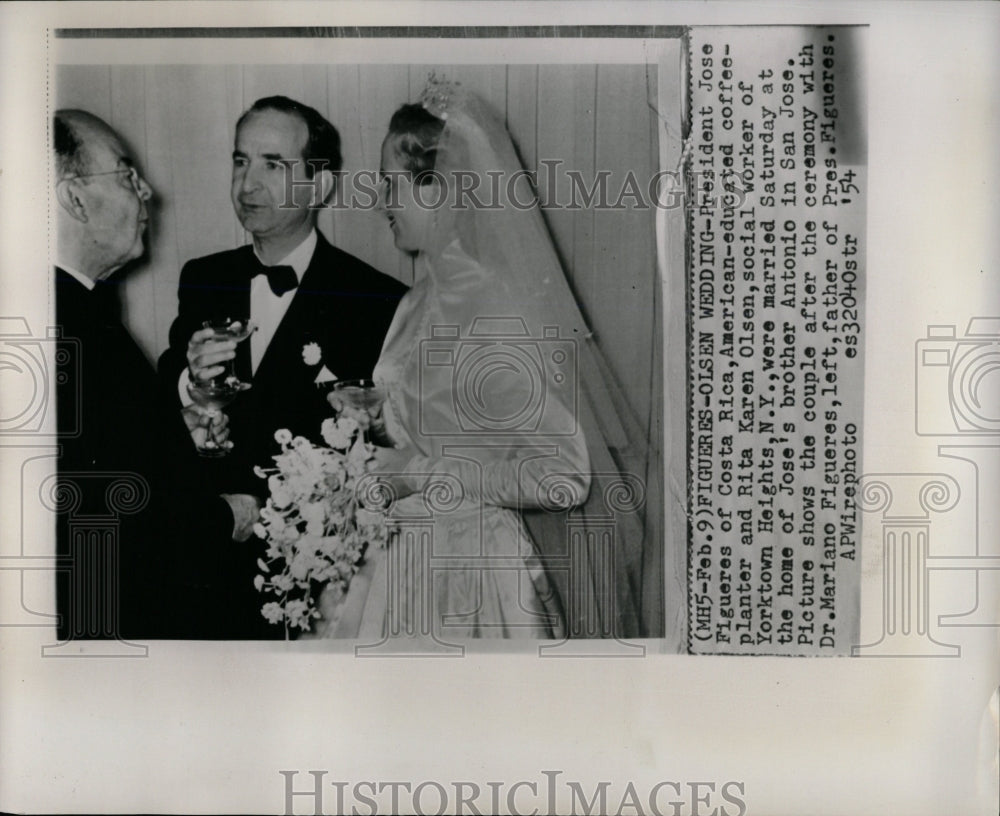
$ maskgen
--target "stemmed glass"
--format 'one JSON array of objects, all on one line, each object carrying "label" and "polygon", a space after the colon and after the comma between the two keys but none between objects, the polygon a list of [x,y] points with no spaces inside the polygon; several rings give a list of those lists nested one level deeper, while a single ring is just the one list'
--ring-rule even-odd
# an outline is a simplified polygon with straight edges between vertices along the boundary
[{"label": "stemmed glass", "polygon": [[336,400],[344,406],[351,408],[355,413],[367,417],[367,422],[362,421],[362,437],[365,442],[371,441],[372,431],[379,432],[378,428],[372,429],[372,424],[378,420],[385,397],[385,390],[369,379],[348,379],[335,382],[331,394],[331,401]]},{"label": "stemmed glass", "polygon": [[[213,420],[241,393],[251,388],[251,384],[241,381],[235,373],[235,358],[221,363],[223,371],[210,380],[189,383],[188,390],[193,401]],[[230,340],[238,343],[247,339],[256,328],[252,323],[228,318],[204,321],[203,328],[211,328],[214,333],[213,340],[220,342]],[[198,451],[199,455],[206,457],[220,457],[228,455],[233,445],[229,439],[220,444],[210,433]]]}]

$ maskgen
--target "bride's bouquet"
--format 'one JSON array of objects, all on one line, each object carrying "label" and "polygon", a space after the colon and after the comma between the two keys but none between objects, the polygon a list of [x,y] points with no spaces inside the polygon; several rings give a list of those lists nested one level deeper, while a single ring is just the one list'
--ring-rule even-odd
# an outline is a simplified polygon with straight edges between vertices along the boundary
[{"label": "bride's bouquet", "polygon": [[320,430],[326,445],[316,445],[303,437],[293,437],[288,430],[278,430],[274,435],[282,450],[274,457],[275,468],[254,468],[257,476],[267,479],[270,494],[254,532],[268,544],[264,558],[257,559],[261,573],[255,577],[256,590],[276,598],[263,603],[262,616],[272,623],[285,623],[286,634],[291,629],[310,630],[313,622],[321,616],[315,602],[322,590],[335,601],[343,596],[364,558],[367,547],[385,545],[387,530],[385,513],[364,508],[362,498],[371,487],[368,466],[374,454],[374,446],[364,440],[358,422],[349,416],[325,419]]}]

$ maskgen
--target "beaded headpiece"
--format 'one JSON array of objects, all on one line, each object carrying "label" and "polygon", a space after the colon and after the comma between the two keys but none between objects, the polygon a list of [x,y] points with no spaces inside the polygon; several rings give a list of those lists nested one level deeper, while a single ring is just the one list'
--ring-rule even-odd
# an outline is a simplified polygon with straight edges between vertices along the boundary
[{"label": "beaded headpiece", "polygon": [[428,77],[427,83],[420,95],[419,102],[431,114],[443,120],[447,120],[450,105],[459,92],[460,86],[459,82],[438,77],[435,73],[431,73]]}]

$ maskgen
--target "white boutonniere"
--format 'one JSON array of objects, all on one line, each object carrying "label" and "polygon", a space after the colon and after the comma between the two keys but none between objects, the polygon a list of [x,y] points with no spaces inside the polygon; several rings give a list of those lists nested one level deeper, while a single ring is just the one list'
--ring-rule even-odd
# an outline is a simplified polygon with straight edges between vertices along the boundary
[{"label": "white boutonniere", "polygon": [[303,346],[302,353],[303,360],[306,365],[313,366],[317,365],[321,362],[322,356],[322,352],[320,346],[315,342],[311,342]]},{"label": "white boutonniere", "polygon": [[[319,365],[322,361],[322,351],[319,345],[315,342],[311,342],[303,346],[302,352],[303,360],[306,365],[313,367]],[[325,383],[337,381],[338,378],[330,371],[326,365],[323,365],[316,376],[314,382],[318,385]]]}]

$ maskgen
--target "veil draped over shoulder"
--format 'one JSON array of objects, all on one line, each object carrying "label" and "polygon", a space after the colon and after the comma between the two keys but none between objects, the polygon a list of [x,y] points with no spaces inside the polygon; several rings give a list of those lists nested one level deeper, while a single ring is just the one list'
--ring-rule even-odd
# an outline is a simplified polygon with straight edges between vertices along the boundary
[{"label": "veil draped over shoulder", "polygon": [[393,410],[406,417],[409,436],[424,456],[440,456],[445,441],[525,450],[524,456],[509,456],[510,477],[518,486],[520,500],[516,503],[559,602],[570,638],[640,637],[657,628],[639,608],[644,547],[648,546],[644,508],[647,486],[648,435],[633,416],[582,315],[565,276],[527,173],[522,167],[505,126],[482,100],[453,83],[432,79],[419,101],[444,123],[433,166],[448,205],[434,208],[436,244],[418,258],[418,273],[412,297],[422,299],[420,326],[394,325],[386,346],[402,331],[423,344],[419,365],[399,366]]}]

